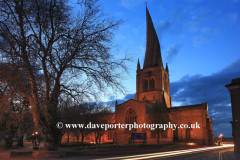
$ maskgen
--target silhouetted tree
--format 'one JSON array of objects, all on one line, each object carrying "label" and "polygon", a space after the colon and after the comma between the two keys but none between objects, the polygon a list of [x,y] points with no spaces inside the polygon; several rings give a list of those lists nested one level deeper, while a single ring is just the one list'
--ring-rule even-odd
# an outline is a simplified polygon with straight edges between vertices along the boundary
[{"label": "silhouetted tree", "polygon": [[23,139],[25,134],[31,134],[33,133],[35,129],[34,125],[33,118],[29,104],[29,101],[27,99],[23,99],[21,104],[23,108],[23,110],[21,115],[21,119],[20,119],[18,131],[19,137],[17,145],[21,147],[23,147],[24,143],[23,145]]},{"label": "silhouetted tree", "polygon": [[[73,115],[74,119],[73,122],[79,124],[84,124],[86,126],[90,121],[91,123],[92,117],[92,113],[94,109],[96,103],[84,103],[76,105],[73,107],[73,111],[76,111],[74,117]],[[81,135],[81,144],[83,147],[83,142],[85,137],[92,132],[92,130],[84,127],[82,128],[73,129],[75,130],[73,132],[77,138],[77,141],[79,141],[79,135]]]},{"label": "silhouetted tree", "polygon": [[15,133],[19,135],[19,141],[16,145],[23,146],[23,138],[24,134],[30,132],[34,128],[33,119],[30,108],[29,104],[29,100],[23,97],[21,93],[29,93],[30,87],[30,83],[28,79],[27,72],[25,72],[19,67],[17,63],[8,65],[5,63],[1,63],[0,66],[0,103],[0,120],[3,125],[6,132],[3,134],[8,136],[5,142],[5,148],[11,148],[12,144],[12,139]]},{"label": "silhouetted tree", "polygon": [[[119,79],[121,75],[120,71],[126,71],[125,61],[129,58],[117,59],[109,52],[112,46],[112,39],[114,32],[123,21],[116,21],[111,18],[106,18],[96,0],[82,0],[77,3],[79,11],[74,12],[73,7],[65,0],[0,0],[0,49],[1,61],[8,65],[17,64],[20,70],[27,73],[28,81],[30,85],[30,93],[19,90],[19,94],[23,97],[29,99],[32,111],[34,122],[42,134],[45,144],[44,149],[51,150],[56,150],[59,142],[60,132],[55,125],[59,120],[58,107],[58,101],[61,94],[69,95],[78,100],[84,100],[93,98],[98,98],[98,92],[108,92],[108,88],[124,91]],[[42,72],[44,81],[39,84],[37,71]]]},{"label": "silhouetted tree", "polygon": [[[154,104],[150,103],[147,104],[148,112],[148,118],[150,123],[153,124],[167,124],[171,121],[171,117],[169,112],[167,111],[167,107],[162,102],[156,101]],[[154,132],[156,133],[157,137],[157,144],[159,144],[159,141],[161,133],[164,132],[162,128],[157,127]]]},{"label": "silhouetted tree", "polygon": [[93,133],[94,131],[96,144],[100,144],[101,142],[101,138],[105,132],[107,132],[108,131],[104,129],[106,128],[102,128],[101,125],[109,124],[113,122],[114,118],[111,110],[111,106],[103,103],[100,103],[95,105],[93,113],[91,117],[92,117],[92,119],[91,121],[93,125],[99,125],[94,127],[96,128],[92,128]]},{"label": "silhouetted tree", "polygon": [[4,133],[3,136],[7,135],[8,136],[5,140],[5,148],[7,149],[11,148],[12,144],[12,139],[17,133],[19,136],[19,140],[17,144],[19,146],[23,146],[23,138],[24,134],[30,131],[34,126],[32,118],[32,115],[29,110],[29,106],[26,102],[26,100],[22,100],[20,96],[14,90],[10,90],[9,86],[6,86],[4,92],[1,92],[0,99],[0,121],[1,131]]},{"label": "silhouetted tree", "polygon": [[16,100],[15,98],[11,96],[12,97],[7,97],[3,96],[5,97],[1,97],[1,99],[6,98],[4,101],[0,101],[2,102],[0,107],[1,111],[0,116],[1,123],[5,126],[5,128],[7,131],[7,138],[5,138],[5,146],[4,144],[5,149],[10,149],[12,146],[13,141],[12,140],[17,131],[18,131],[20,123],[21,115],[23,111],[23,109],[21,105],[15,103],[14,101]]}]

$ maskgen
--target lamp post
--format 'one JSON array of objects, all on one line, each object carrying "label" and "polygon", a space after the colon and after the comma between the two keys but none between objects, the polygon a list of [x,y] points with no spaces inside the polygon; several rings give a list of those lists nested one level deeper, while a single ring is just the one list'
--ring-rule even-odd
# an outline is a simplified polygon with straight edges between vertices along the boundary
[{"label": "lamp post", "polygon": [[221,138],[221,144],[223,139],[223,134],[221,134],[220,133],[219,138]]},{"label": "lamp post", "polygon": [[34,136],[35,139],[33,142],[34,143],[33,146],[33,150],[38,150],[39,144],[37,144],[37,138],[35,136],[39,135],[38,134],[38,132],[36,132],[31,135]]}]

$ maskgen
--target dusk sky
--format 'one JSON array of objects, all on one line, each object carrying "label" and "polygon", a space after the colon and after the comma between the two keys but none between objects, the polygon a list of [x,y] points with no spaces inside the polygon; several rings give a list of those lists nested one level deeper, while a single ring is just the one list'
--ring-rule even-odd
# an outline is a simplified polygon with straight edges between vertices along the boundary
[{"label": "dusk sky", "polygon": [[[198,0],[147,0],[147,6],[153,21],[160,43],[163,63],[164,67],[168,63],[170,78],[170,91],[172,99],[173,107],[197,104],[208,102],[210,116],[213,120],[213,128],[215,137],[222,133],[226,137],[231,137],[232,130],[230,122],[232,119],[230,94],[225,85],[231,83],[231,80],[240,77],[240,0]],[[104,7],[104,12],[118,19],[124,19],[126,21],[115,34],[114,43],[118,48],[112,51],[120,57],[124,57],[125,52],[132,55],[134,61],[128,63],[130,75],[126,75],[127,79],[123,81],[128,91],[128,97],[133,99],[136,91],[136,78],[137,60],[139,58],[142,69],[146,47],[146,9],[145,0],[101,0],[100,2]],[[120,104],[128,99],[119,94],[109,98],[110,101],[118,97]]]}]

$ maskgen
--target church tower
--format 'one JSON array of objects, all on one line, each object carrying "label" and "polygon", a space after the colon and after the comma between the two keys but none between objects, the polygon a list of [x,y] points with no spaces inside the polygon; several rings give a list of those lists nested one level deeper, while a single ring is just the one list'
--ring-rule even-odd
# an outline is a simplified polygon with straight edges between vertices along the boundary
[{"label": "church tower", "polygon": [[169,69],[166,63],[166,69],[164,69],[161,56],[161,51],[159,42],[153,23],[147,7],[146,8],[146,34],[147,32],[146,41],[146,49],[144,63],[142,70],[140,66],[139,59],[138,62],[137,66],[136,85],[136,91],[135,100],[142,101],[146,101],[146,100],[150,101],[154,103],[156,101],[161,101],[165,103],[168,108],[171,108],[172,106],[170,94]]}]

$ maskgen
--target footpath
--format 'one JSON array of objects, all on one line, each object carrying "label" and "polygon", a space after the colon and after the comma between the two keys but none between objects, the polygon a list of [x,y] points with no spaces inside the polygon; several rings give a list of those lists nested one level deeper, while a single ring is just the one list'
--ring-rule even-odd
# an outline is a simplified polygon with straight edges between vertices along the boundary
[{"label": "footpath", "polygon": [[[191,146],[187,147],[175,148],[163,149],[165,148],[158,149],[154,149],[144,148],[136,150],[132,150],[114,151],[90,151],[86,152],[76,151],[41,151],[42,146],[43,148],[43,143],[41,143],[39,147],[39,150],[33,150],[33,148],[32,146],[24,147],[17,149],[5,150],[7,151],[0,152],[0,160],[5,159],[22,159],[49,158],[58,158],[62,159],[62,158],[83,156],[92,155],[106,155],[125,154],[138,154],[147,153],[162,152],[180,150],[191,149],[198,148],[211,147],[209,146]],[[239,155],[236,157],[240,156],[240,153]]]},{"label": "footpath", "polygon": [[[22,147],[17,149],[13,149],[7,150],[0,152],[0,159],[6,157],[15,157],[19,155],[15,153],[19,153],[21,157],[22,156],[32,156],[33,148],[33,146],[28,146],[26,147]],[[42,148],[44,144],[42,143],[39,145],[39,149],[41,149]]]}]

